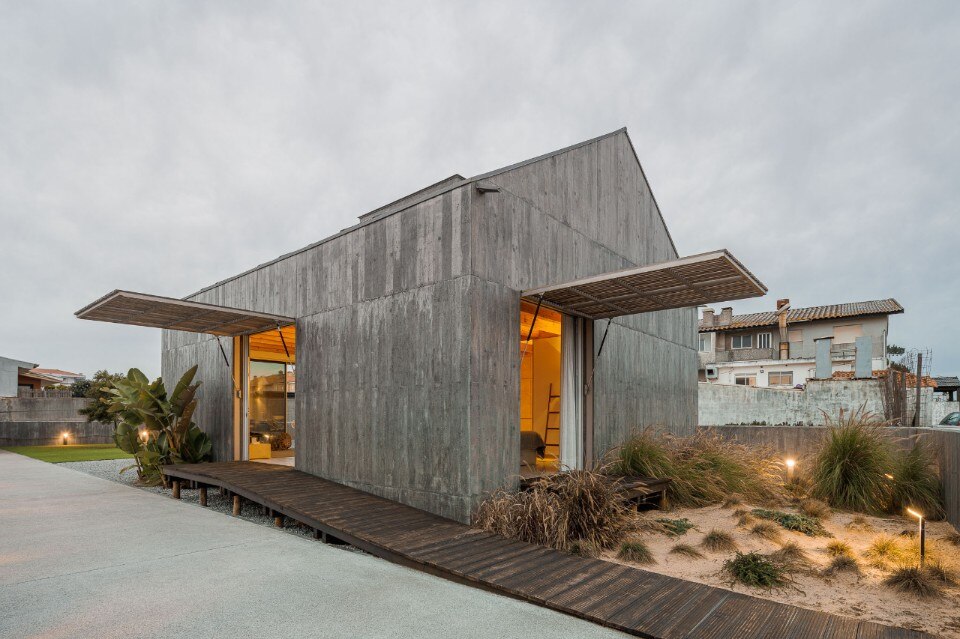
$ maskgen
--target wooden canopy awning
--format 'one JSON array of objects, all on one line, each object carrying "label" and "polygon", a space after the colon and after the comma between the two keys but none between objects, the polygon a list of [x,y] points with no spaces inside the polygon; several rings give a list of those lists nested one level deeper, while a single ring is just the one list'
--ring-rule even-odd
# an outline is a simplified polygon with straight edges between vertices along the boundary
[{"label": "wooden canopy awning", "polygon": [[294,318],[178,299],[120,290],[116,290],[88,305],[75,313],[77,318],[222,336],[235,336],[256,333],[294,324]]},{"label": "wooden canopy awning", "polygon": [[523,298],[535,302],[542,299],[542,304],[568,314],[593,319],[601,319],[706,304],[762,296],[768,289],[725,249],[655,264],[631,268],[545,287],[524,291]]}]

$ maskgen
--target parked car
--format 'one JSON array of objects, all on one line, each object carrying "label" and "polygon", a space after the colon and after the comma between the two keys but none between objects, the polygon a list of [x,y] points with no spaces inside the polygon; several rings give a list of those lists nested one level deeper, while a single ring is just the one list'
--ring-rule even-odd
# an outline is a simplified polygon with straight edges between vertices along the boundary
[{"label": "parked car", "polygon": [[960,426],[960,412],[951,412],[944,417],[939,424],[941,426]]}]

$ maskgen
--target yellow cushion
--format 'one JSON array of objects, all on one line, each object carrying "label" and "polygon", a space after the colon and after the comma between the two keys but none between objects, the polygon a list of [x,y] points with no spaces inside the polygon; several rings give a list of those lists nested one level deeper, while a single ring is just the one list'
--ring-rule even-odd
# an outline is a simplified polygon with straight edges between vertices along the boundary
[{"label": "yellow cushion", "polygon": [[249,459],[271,459],[271,448],[270,444],[266,443],[251,442],[249,445]]}]

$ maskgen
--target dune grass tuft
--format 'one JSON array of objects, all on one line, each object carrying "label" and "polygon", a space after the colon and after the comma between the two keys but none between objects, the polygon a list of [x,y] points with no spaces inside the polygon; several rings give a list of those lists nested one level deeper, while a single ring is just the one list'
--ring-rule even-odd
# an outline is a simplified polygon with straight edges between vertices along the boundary
[{"label": "dune grass tuft", "polygon": [[886,568],[891,564],[904,561],[908,557],[909,552],[898,538],[885,534],[881,534],[874,538],[869,546],[864,552],[864,556],[870,560],[871,564],[880,568]]},{"label": "dune grass tuft", "polygon": [[865,532],[873,530],[874,528],[864,516],[860,515],[856,515],[846,524],[846,528],[850,530],[861,531]]},{"label": "dune grass tuft", "polygon": [[955,546],[960,547],[960,532],[955,531],[948,534],[941,539]]},{"label": "dune grass tuft", "polygon": [[915,566],[908,566],[895,569],[882,581],[885,585],[905,594],[909,594],[919,598],[931,598],[941,596],[941,590],[936,578],[928,571]]},{"label": "dune grass tuft", "polygon": [[926,562],[925,568],[929,575],[936,581],[941,584],[948,585],[956,585],[956,575],[945,565],[943,561],[939,559]]},{"label": "dune grass tuft", "polygon": [[791,570],[809,569],[812,563],[810,556],[795,542],[788,542],[779,549],[770,554],[771,560],[780,564]]},{"label": "dune grass tuft", "polygon": [[918,439],[910,450],[896,453],[892,472],[894,479],[890,484],[890,500],[888,511],[897,514],[903,513],[908,506],[918,509],[929,519],[941,519],[944,515],[943,492],[934,454],[923,440]]},{"label": "dune grass tuft", "polygon": [[853,557],[853,552],[852,547],[848,543],[838,540],[834,540],[827,544],[826,549],[827,553],[832,557]]},{"label": "dune grass tuft", "polygon": [[704,555],[695,547],[689,544],[682,543],[674,545],[670,550],[669,554],[681,555],[689,558],[698,559],[704,558]]},{"label": "dune grass tuft", "polygon": [[714,431],[705,430],[691,436],[682,437],[660,433],[647,429],[631,438],[615,451],[609,471],[614,474],[671,478],[666,494],[671,503],[678,506],[699,507],[716,504],[722,504],[735,497],[753,503],[767,503],[781,496],[783,490],[782,473],[779,458],[772,449],[748,445],[725,439]]},{"label": "dune grass tuft", "polygon": [[748,527],[754,524],[756,520],[751,514],[746,513],[739,516],[737,523],[738,526],[743,527]]},{"label": "dune grass tuft", "polygon": [[860,569],[858,561],[852,555],[838,555],[833,557],[828,567],[822,572],[826,576],[831,576],[845,572],[850,572],[859,575]]},{"label": "dune grass tuft", "polygon": [[753,525],[750,531],[751,534],[766,540],[774,542],[780,542],[782,538],[782,529],[776,524],[770,521],[760,521]]},{"label": "dune grass tuft", "polygon": [[681,536],[692,529],[696,529],[695,524],[686,518],[671,519],[669,518],[658,518],[656,521],[663,526],[666,533],[671,536]]},{"label": "dune grass tuft", "polygon": [[798,506],[800,513],[808,517],[816,519],[827,519],[831,516],[832,512],[831,508],[825,503],[817,499],[809,498],[801,501]]},{"label": "dune grass tuft", "polygon": [[741,497],[737,495],[732,495],[726,499],[726,500],[723,504],[723,508],[730,508],[742,505],[743,501]]},{"label": "dune grass tuft", "polygon": [[641,564],[654,564],[656,562],[647,544],[641,538],[632,538],[621,543],[617,556],[620,560]]},{"label": "dune grass tuft", "polygon": [[714,552],[734,551],[738,548],[736,543],[732,536],[727,532],[716,529],[712,529],[706,534],[701,542],[701,546],[709,551]]}]

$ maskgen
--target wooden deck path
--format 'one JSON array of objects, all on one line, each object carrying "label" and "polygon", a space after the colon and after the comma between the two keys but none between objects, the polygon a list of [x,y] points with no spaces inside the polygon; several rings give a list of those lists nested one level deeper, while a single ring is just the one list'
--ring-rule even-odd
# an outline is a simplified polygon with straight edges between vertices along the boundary
[{"label": "wooden deck path", "polygon": [[262,505],[278,513],[316,529],[318,536],[338,538],[367,552],[396,563],[575,616],[640,637],[656,639],[761,639],[922,639],[933,635],[812,611],[604,561],[580,557],[486,533],[457,522],[298,471],[290,467],[249,462],[230,462],[168,466],[164,471],[169,478],[196,482],[200,487],[222,487],[234,495]]}]

